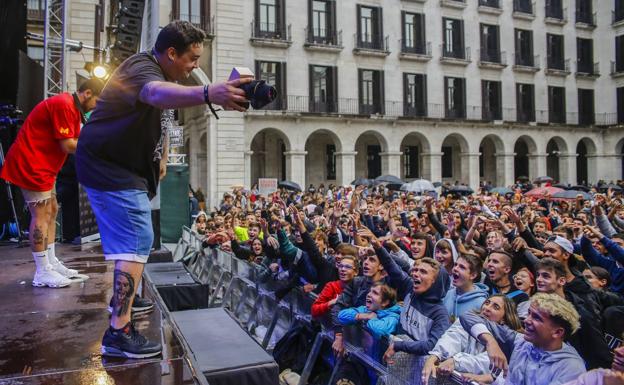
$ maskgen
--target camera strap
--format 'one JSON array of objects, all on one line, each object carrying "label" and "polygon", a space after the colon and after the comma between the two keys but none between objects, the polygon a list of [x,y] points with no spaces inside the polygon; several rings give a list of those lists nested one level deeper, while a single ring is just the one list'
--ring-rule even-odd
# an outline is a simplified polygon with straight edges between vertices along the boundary
[{"label": "camera strap", "polygon": [[79,99],[76,93],[74,92],[72,95],[74,103],[80,114],[81,122],[84,125],[86,123],[86,119],[85,112],[83,109]]}]

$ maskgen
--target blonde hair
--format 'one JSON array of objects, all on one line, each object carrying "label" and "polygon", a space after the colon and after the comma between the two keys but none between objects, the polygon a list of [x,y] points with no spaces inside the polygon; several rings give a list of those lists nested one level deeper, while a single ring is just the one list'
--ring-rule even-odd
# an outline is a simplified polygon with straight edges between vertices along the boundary
[{"label": "blonde hair", "polygon": [[576,332],[580,327],[580,316],[572,304],[568,301],[555,294],[537,293],[531,297],[531,304],[535,304],[540,309],[548,313],[554,322],[565,328],[565,337],[568,337]]}]

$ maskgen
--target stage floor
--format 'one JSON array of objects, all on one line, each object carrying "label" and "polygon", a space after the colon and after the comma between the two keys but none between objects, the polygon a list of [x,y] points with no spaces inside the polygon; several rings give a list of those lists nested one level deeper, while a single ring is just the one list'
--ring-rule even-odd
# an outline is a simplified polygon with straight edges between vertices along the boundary
[{"label": "stage floor", "polygon": [[195,383],[184,358],[181,344],[163,319],[158,305],[152,313],[136,320],[136,327],[151,339],[164,339],[163,355],[159,358],[144,360],[109,359],[101,356],[100,345],[102,334],[108,325],[109,315],[107,308],[112,291],[113,264],[105,261],[99,247],[93,245],[80,247],[68,245],[57,245],[57,254],[67,266],[88,275],[91,279],[62,289],[35,288],[31,286],[34,270],[34,264],[28,247],[0,246],[0,384],[88,384],[92,385],[157,384],[170,385]]}]

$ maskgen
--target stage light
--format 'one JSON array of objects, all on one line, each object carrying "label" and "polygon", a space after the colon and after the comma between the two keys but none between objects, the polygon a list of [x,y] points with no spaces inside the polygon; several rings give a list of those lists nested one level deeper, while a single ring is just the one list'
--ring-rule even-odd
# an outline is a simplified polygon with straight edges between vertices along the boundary
[{"label": "stage light", "polygon": [[102,65],[96,65],[93,69],[93,71],[92,72],[95,77],[102,79],[106,78],[108,74],[108,72],[107,68]]}]

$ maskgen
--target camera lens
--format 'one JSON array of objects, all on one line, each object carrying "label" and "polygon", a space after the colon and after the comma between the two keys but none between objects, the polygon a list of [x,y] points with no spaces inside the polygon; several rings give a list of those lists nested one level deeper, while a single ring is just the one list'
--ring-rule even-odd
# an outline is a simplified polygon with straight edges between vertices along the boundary
[{"label": "camera lens", "polygon": [[255,80],[251,82],[241,85],[240,88],[244,90],[249,103],[241,103],[242,107],[248,108],[250,103],[254,109],[259,109],[274,101],[277,97],[277,91],[275,87],[266,83],[264,80]]}]

